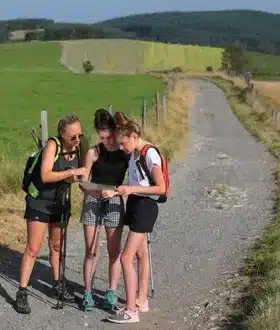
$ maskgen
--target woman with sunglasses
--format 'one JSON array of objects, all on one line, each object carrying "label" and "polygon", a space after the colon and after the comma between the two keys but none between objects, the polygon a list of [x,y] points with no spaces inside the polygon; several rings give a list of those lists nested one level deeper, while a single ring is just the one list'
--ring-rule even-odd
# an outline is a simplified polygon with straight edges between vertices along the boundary
[{"label": "woman with sunglasses", "polygon": [[[49,257],[53,275],[53,286],[50,294],[56,299],[61,294],[58,287],[59,273],[60,228],[61,214],[61,204],[58,197],[61,188],[69,191],[70,185],[73,182],[80,176],[86,173],[85,167],[78,168],[78,159],[77,148],[80,144],[81,130],[81,125],[77,116],[64,116],[59,120],[57,130],[59,139],[61,143],[61,151],[56,158],[57,144],[56,139],[50,138],[45,147],[42,155],[41,172],[40,178],[36,184],[40,189],[39,196],[34,198],[27,194],[26,199],[26,208],[24,216],[27,226],[27,245],[21,263],[19,289],[16,295],[16,309],[19,313],[28,314],[32,311],[28,302],[27,288],[37,255],[43,242],[46,229],[48,228],[49,232]],[[74,302],[74,295],[65,286],[64,295],[64,301],[70,302]],[[67,203],[68,210],[67,214],[70,214],[70,197]]]},{"label": "woman with sunglasses", "polygon": [[[117,303],[117,295],[116,291],[121,272],[120,257],[121,239],[123,227],[124,213],[124,205],[123,198],[114,191],[103,191],[101,192],[88,190],[80,186],[85,195],[83,208],[81,216],[81,221],[84,227],[85,245],[85,254],[83,271],[84,279],[85,291],[83,299],[83,309],[86,311],[93,311],[95,304],[92,294],[92,279],[93,257],[95,246],[96,229],[98,225],[104,225],[107,239],[107,248],[109,259],[109,287],[105,294],[103,308],[114,309]],[[114,119],[106,109],[100,109],[96,111],[94,119],[94,125],[101,142],[89,150],[86,156],[85,163],[87,173],[81,180],[87,180],[90,178],[93,183],[115,186],[122,185],[128,165],[128,156],[120,149],[115,137],[116,124]]]}]

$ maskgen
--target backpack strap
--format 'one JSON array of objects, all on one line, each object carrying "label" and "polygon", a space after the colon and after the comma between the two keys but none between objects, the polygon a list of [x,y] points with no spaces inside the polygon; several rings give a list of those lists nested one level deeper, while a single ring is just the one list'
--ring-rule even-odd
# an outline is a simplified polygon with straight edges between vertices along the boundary
[{"label": "backpack strap", "polygon": [[34,156],[35,157],[33,161],[31,166],[30,167],[28,171],[28,173],[30,176],[33,171],[37,163],[42,152],[42,149],[37,150],[39,151],[34,152],[31,156],[32,157]]},{"label": "backpack strap", "polygon": [[148,179],[150,185],[155,185],[154,181],[150,172],[147,165],[146,159],[146,155],[147,151],[151,148],[155,149],[160,156],[160,153],[158,149],[154,146],[150,144],[146,144],[142,149],[140,153],[140,157],[138,161],[136,162],[136,166],[137,166],[140,173],[143,179],[144,179],[143,172],[142,174],[141,168],[142,168]]},{"label": "backpack strap", "polygon": [[101,143],[100,143],[96,145],[95,144],[94,149],[95,149],[98,156],[99,157],[101,153]]},{"label": "backpack strap", "polygon": [[50,140],[54,140],[56,143],[56,151],[54,161],[55,163],[59,157],[59,154],[60,156],[62,150],[62,146],[60,138],[53,136],[55,137],[51,137],[47,140],[49,141]]},{"label": "backpack strap", "polygon": [[[43,147],[31,155],[35,157],[33,162],[28,171],[28,174],[31,175],[41,155],[42,155]],[[55,137],[52,137],[47,140],[54,140],[56,143],[56,150],[54,162],[57,160],[61,151],[61,142],[59,138]]]}]

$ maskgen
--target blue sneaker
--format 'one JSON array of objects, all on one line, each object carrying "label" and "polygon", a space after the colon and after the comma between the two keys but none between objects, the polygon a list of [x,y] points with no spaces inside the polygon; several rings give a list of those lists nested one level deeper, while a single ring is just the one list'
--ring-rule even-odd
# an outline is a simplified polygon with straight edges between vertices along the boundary
[{"label": "blue sneaker", "polygon": [[95,301],[93,300],[92,293],[90,292],[85,292],[82,303],[82,305],[84,309],[84,311],[93,311],[95,308]]},{"label": "blue sneaker", "polygon": [[104,309],[108,309],[115,310],[113,309],[117,308],[118,297],[116,291],[112,290],[107,290],[105,294],[104,299],[103,307]]}]

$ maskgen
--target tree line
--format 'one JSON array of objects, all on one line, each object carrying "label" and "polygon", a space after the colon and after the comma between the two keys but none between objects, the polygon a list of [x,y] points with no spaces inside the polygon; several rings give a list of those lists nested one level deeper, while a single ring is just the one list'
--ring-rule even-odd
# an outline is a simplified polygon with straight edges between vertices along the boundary
[{"label": "tree line", "polygon": [[85,24],[56,23],[50,20],[38,20],[35,19],[31,20],[26,20],[0,21],[0,43],[10,42],[12,32],[20,30],[24,30],[25,38],[24,36],[24,41],[41,41],[62,40],[81,39],[104,38],[116,38],[135,39],[136,35],[135,33],[122,30],[118,28],[110,27],[106,26]]},{"label": "tree line", "polygon": [[57,40],[80,39],[103,38],[121,38],[163,42],[170,43],[193,44],[203,46],[221,47],[223,48],[232,46],[236,42],[240,43],[243,49],[273,54],[280,54],[280,34],[276,32],[280,30],[280,15],[271,14],[262,12],[241,10],[240,11],[228,10],[229,11],[193,12],[181,12],[159,13],[135,15],[123,17],[94,24],[61,23],[46,19],[22,19],[16,20],[0,21],[0,42],[8,42],[11,32],[18,30],[25,30],[25,41],[40,40]]}]

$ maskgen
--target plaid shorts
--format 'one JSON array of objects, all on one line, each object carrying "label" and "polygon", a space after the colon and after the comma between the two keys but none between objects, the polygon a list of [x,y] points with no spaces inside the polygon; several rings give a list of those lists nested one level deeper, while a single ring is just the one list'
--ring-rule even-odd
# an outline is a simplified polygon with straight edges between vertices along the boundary
[{"label": "plaid shorts", "polygon": [[80,222],[85,225],[92,226],[97,226],[98,224],[102,224],[107,227],[116,228],[123,225],[125,212],[124,207],[124,202],[122,196],[115,196],[109,200],[105,200],[93,197],[89,195],[85,195],[83,205]]}]

